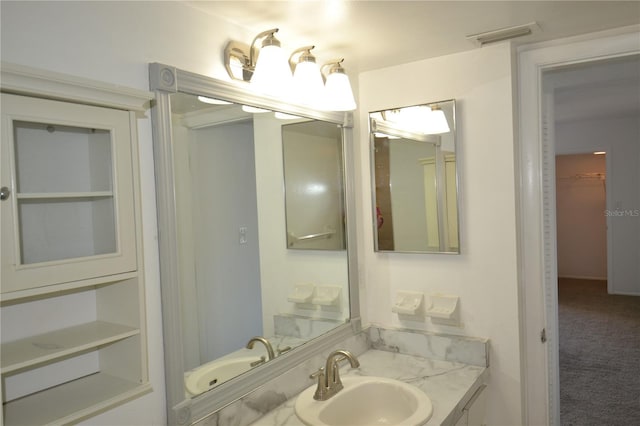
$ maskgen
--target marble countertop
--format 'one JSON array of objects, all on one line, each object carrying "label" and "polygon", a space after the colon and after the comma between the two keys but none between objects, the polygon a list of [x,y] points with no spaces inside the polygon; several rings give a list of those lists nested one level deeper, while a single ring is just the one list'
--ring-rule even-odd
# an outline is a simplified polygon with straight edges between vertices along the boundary
[{"label": "marble countertop", "polygon": [[[377,376],[391,378],[412,384],[425,392],[431,399],[433,406],[433,415],[425,426],[445,425],[454,424],[462,409],[476,391],[486,380],[488,373],[488,368],[454,362],[429,359],[392,352],[371,349],[358,356],[360,363],[360,368],[353,369],[348,366],[342,366],[340,370],[341,377],[354,376]],[[294,410],[296,396],[290,399],[254,422],[251,426],[302,426],[303,424],[296,416]],[[309,386],[314,385],[310,379]]]}]

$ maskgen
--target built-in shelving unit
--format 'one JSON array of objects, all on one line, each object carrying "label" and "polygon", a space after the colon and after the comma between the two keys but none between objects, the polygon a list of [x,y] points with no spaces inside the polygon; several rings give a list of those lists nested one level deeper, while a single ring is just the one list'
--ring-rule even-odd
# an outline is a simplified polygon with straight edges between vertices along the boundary
[{"label": "built-in shelving unit", "polygon": [[19,424],[31,425],[76,423],[151,391],[148,376],[138,166],[135,111],[143,110],[152,96],[149,92],[125,89],[98,82],[3,63],[0,70],[2,130],[0,180],[3,196],[0,202],[2,231],[0,290],[1,339],[0,352],[1,395],[3,404],[2,419],[6,425]]}]

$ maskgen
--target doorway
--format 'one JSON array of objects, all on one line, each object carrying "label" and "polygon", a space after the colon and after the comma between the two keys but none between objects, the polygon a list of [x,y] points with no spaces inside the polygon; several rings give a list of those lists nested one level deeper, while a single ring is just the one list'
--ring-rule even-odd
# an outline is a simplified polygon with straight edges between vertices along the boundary
[{"label": "doorway", "polygon": [[[640,379],[628,373],[640,370],[640,350],[635,342],[640,342],[640,298],[629,296],[616,296],[632,285],[621,277],[634,275],[637,265],[619,260],[624,244],[618,235],[630,225],[613,220],[614,205],[626,201],[637,202],[637,196],[628,193],[620,176],[633,176],[633,172],[623,158],[622,151],[637,159],[640,151],[637,124],[639,116],[638,107],[627,99],[628,93],[640,93],[640,82],[637,77],[640,61],[636,55],[567,66],[543,73],[543,90],[552,100],[552,116],[553,130],[547,134],[547,144],[555,147],[555,202],[557,270],[557,303],[546,307],[557,311],[558,325],[558,356],[560,425],[640,424],[640,407],[636,397],[640,392]],[[601,106],[593,110],[581,106],[582,101]],[[607,164],[611,169],[614,178],[607,180]],[[638,235],[632,223],[627,232]],[[567,154],[576,151],[587,151],[580,154]]]},{"label": "doorway", "polygon": [[[573,109],[558,110],[554,97],[568,94],[555,90],[544,90],[542,81],[545,72],[571,67],[591,65],[621,58],[638,58],[637,32],[621,32],[604,33],[521,50],[519,57],[519,91],[520,97],[519,164],[520,191],[519,236],[522,335],[523,395],[525,406],[523,423],[560,425],[558,298],[558,277],[555,200],[555,142],[561,130],[554,122],[562,113],[571,114]],[[620,168],[607,167],[607,177],[612,183],[606,187],[625,188],[632,184],[636,191],[628,191],[630,198],[621,198],[607,205],[627,211],[627,203],[639,203],[638,196],[640,157],[636,126],[633,151],[622,153],[615,142],[619,140],[618,131],[608,132],[593,119],[587,119],[581,139],[608,143],[607,151],[622,160]],[[627,233],[634,242],[612,256],[608,251],[608,282],[621,283],[618,293],[635,294],[640,283],[640,225],[635,218]],[[572,112],[582,112],[584,108],[612,112],[624,103],[612,102],[610,109],[588,97],[574,107]],[[618,273],[618,259],[631,266],[623,273]],[[640,108],[630,112],[637,124]],[[609,228],[608,238],[622,234]],[[616,222],[619,229],[621,223],[624,227],[629,223]],[[636,85],[634,101],[638,102]],[[619,185],[612,179],[623,179]],[[607,197],[611,197],[613,191],[607,191]],[[634,167],[628,168],[627,159]],[[636,69],[636,82],[639,74]],[[610,333],[618,332],[613,328]]]}]

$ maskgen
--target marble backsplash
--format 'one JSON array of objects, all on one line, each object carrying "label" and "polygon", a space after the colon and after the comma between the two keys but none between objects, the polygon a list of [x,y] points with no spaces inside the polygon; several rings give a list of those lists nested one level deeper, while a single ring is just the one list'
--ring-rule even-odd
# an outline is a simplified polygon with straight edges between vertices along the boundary
[{"label": "marble backsplash", "polygon": [[462,336],[447,335],[417,331],[384,329],[377,327],[369,327],[362,332],[345,340],[342,344],[322,352],[298,365],[285,373],[252,391],[243,397],[195,424],[199,426],[220,426],[224,425],[245,426],[254,422],[312,385],[313,381],[308,376],[324,364],[329,353],[336,349],[346,349],[358,356],[371,349],[417,356],[430,359],[455,362],[484,367],[488,366],[489,340]]},{"label": "marble backsplash", "polygon": [[273,316],[275,334],[279,336],[287,336],[297,338],[308,339],[317,337],[331,330],[344,323],[344,321],[318,318],[311,318],[288,314],[278,314]]},{"label": "marble backsplash", "polygon": [[381,350],[423,357],[424,358],[449,361],[484,367],[489,367],[489,344],[488,339],[432,333],[422,331],[385,329],[373,326],[366,329],[371,348]]}]

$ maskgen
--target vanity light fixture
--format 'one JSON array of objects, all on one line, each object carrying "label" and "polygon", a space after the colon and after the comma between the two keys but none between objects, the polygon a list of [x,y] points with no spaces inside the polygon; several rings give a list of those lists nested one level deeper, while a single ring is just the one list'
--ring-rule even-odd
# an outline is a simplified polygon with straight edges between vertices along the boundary
[{"label": "vanity light fixture", "polygon": [[[292,100],[297,103],[315,106],[324,109],[325,93],[323,78],[314,55],[310,52],[316,46],[305,46],[294,51],[289,58],[289,63],[293,73],[292,92]],[[296,62],[294,61],[295,55],[299,55]]]},{"label": "vanity light fixture", "polygon": [[[334,60],[318,68],[315,57],[310,53],[314,46],[306,46],[295,50],[288,60],[282,50],[280,41],[275,37],[278,27],[260,33],[254,38],[250,46],[233,40],[228,43],[224,52],[224,62],[228,75],[234,80],[249,82],[252,89],[266,95],[328,111],[351,111],[357,109],[349,79],[341,64],[344,59]],[[262,39],[261,49],[255,47],[256,42]],[[328,72],[322,74],[326,67]]]},{"label": "vanity light fixture", "polygon": [[[250,82],[252,88],[256,91],[269,95],[287,98],[287,94],[291,84],[291,75],[286,56],[281,47],[281,43],[274,35],[280,29],[274,28],[260,33],[254,38],[250,46],[236,41],[230,41],[225,48],[225,68],[232,79]],[[256,42],[262,38],[261,50],[255,47]]]},{"label": "vanity light fixture", "polygon": [[326,101],[325,106],[326,110],[339,111],[351,111],[356,109],[356,105],[349,79],[344,69],[341,65],[345,58],[340,59],[332,61],[322,66],[322,69],[329,68],[326,75],[325,90]]}]

